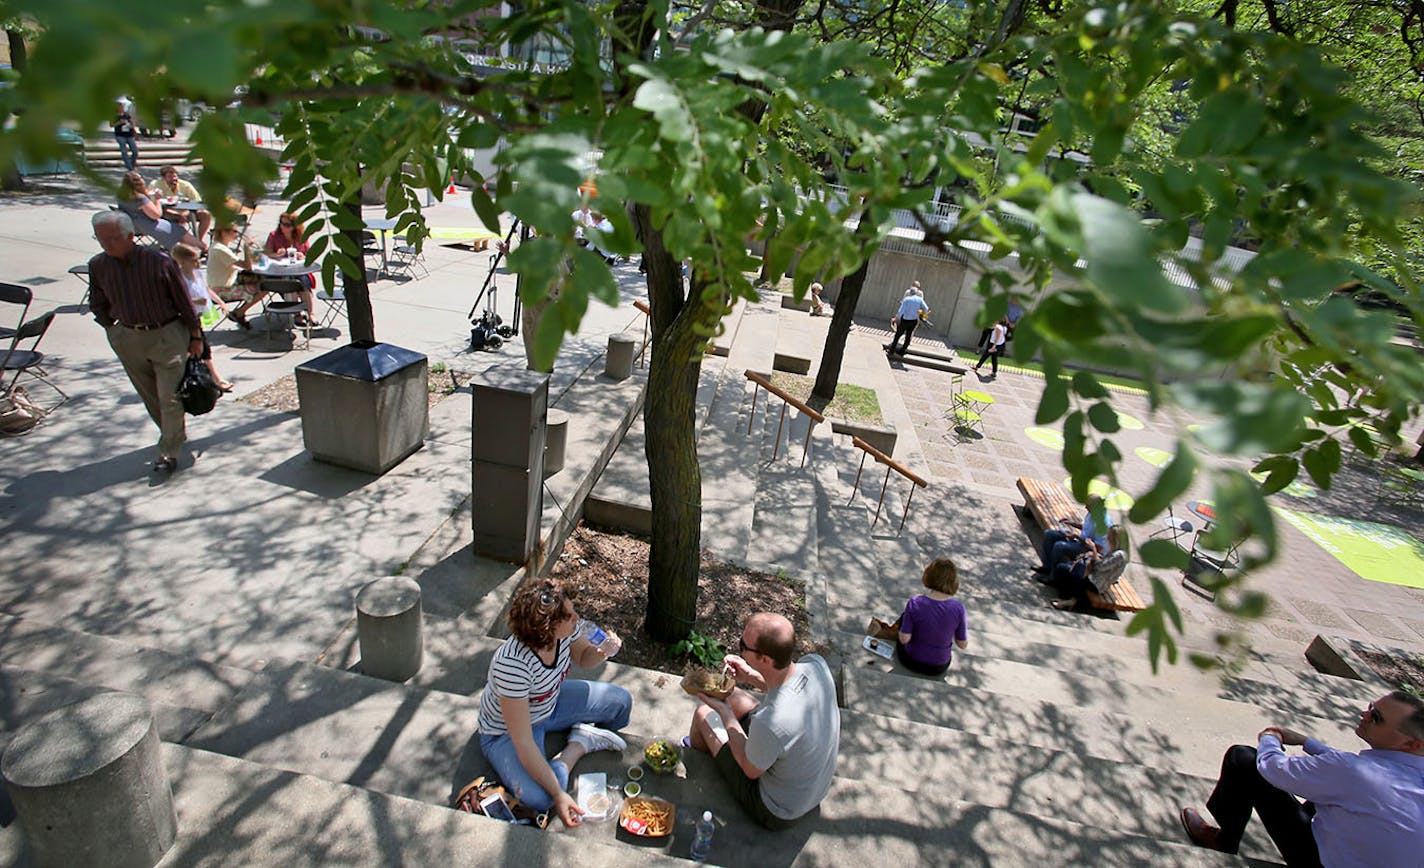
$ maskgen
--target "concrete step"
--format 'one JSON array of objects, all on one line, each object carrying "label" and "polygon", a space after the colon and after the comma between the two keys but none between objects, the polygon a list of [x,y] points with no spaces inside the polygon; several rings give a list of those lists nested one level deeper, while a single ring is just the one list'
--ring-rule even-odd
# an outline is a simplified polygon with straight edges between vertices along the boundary
[{"label": "concrete step", "polygon": [[[644,420],[640,407],[638,415],[631,421],[611,457],[583,501],[583,515],[590,523],[645,535],[651,534],[651,502],[647,465]],[[701,431],[714,403],[717,390],[724,373],[724,361],[710,356],[704,359],[697,392],[697,432]]]},{"label": "concrete step", "polygon": [[[969,602],[971,638],[969,651],[956,655],[964,658],[1016,664],[1048,670],[1075,682],[1083,679],[1122,686],[1136,685],[1151,691],[1167,690],[1183,696],[1247,703],[1272,713],[1279,720],[1301,717],[1350,722],[1378,692],[1372,685],[1278,664],[1262,654],[1248,660],[1241,672],[1202,671],[1183,658],[1177,666],[1163,662],[1157,673],[1152,671],[1144,643],[1135,638],[1087,632],[1076,635],[1071,629],[1021,622],[1017,630],[1002,621],[986,629]],[[856,632],[834,634],[833,642],[841,651],[856,652],[862,640],[863,623]],[[881,616],[888,620],[895,613],[888,610]]]},{"label": "concrete step", "polygon": [[[762,838],[775,847],[794,834],[812,835],[791,864],[801,866],[844,865],[1023,866],[1201,866],[1242,864],[1241,858],[1195,848],[1183,842],[1156,840],[1116,830],[1116,824],[1101,826],[981,805],[953,796],[959,781],[976,770],[960,768],[933,787],[913,793],[888,784],[837,778],[818,815],[807,821],[807,829]],[[911,768],[895,777],[919,773]],[[769,864],[782,864],[774,857]]]},{"label": "concrete step", "polygon": [[456,761],[470,748],[478,756],[477,744],[472,741],[478,715],[478,699],[382,681],[353,673],[301,663],[270,664],[187,741],[190,746],[266,765],[430,803],[445,804],[464,781]]},{"label": "concrete step", "polygon": [[1355,741],[1347,722],[1292,715],[1243,703],[1177,693],[1168,689],[1151,690],[1126,688],[1112,683],[1084,684],[1077,695],[1054,690],[1055,673],[1040,678],[1034,668],[959,655],[944,680],[922,679],[865,652],[858,657],[848,656],[843,670],[844,700],[848,708],[974,732],[985,732],[986,722],[1026,743],[1111,759],[1131,753],[1139,764],[1214,776],[1223,751],[1233,743],[1251,743],[1264,726],[1285,724],[1311,733],[1323,741],[1344,747]]},{"label": "concrete step", "polygon": [[[0,664],[0,684],[5,685],[0,701],[4,713],[0,717],[0,752],[13,736],[24,725],[48,713],[84,700],[101,693],[111,692],[111,688],[62,677],[43,671],[30,670]],[[177,705],[169,701],[149,699],[161,740],[181,743],[212,716],[213,711]]]},{"label": "concrete step", "polygon": [[739,328],[748,303],[745,298],[739,298],[735,304],[732,311],[722,321],[723,330],[721,335],[713,337],[709,346],[709,353],[714,356],[725,357],[729,355],[732,347],[736,341]]},{"label": "concrete step", "polygon": [[[178,745],[164,744],[163,755],[179,819],[178,838],[158,866],[282,865],[286,868],[330,868],[334,866],[465,865],[486,866],[572,864],[609,868],[676,864],[660,852],[617,843],[608,822],[577,834],[511,825],[436,806]],[[0,833],[0,865],[22,865],[20,824],[11,822]]]},{"label": "concrete step", "polygon": [[[1000,735],[995,720],[986,718],[985,732],[979,734],[848,709],[842,713],[842,753],[837,770],[838,777],[893,783],[916,794],[946,790],[962,801],[1050,818],[1070,818],[1075,822],[1169,842],[1181,841],[1178,812],[1183,805],[1200,803],[1210,792],[1216,780],[1138,764],[1130,751],[1111,759],[1021,742],[1009,735]],[[1274,851],[1267,840],[1246,841],[1243,852],[1270,858]]]},{"label": "concrete step", "polygon": [[206,717],[230,701],[253,677],[250,671],[190,658],[125,641],[45,624],[33,620],[0,614],[0,634],[3,638],[4,657],[0,695],[0,705],[5,711],[0,727],[8,734],[34,717],[105,690],[121,690],[139,695],[156,705],[163,737],[182,737]]}]

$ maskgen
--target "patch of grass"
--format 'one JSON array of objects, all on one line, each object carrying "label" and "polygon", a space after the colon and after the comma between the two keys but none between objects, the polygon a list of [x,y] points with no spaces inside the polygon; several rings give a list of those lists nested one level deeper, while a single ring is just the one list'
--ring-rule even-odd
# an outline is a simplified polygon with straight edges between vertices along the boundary
[{"label": "patch of grass", "polygon": [[811,400],[811,391],[814,385],[814,378],[777,371],[772,373],[770,380],[774,385],[827,416],[860,424],[881,425],[883,421],[877,394],[873,389],[846,383],[838,384],[835,398],[828,405],[819,400]]},{"label": "patch of grass", "polygon": [[[1093,371],[1093,375],[1108,389],[1128,393],[1146,395],[1147,391],[1143,382],[1135,379]],[[1011,361],[1001,360],[999,366],[1001,370],[1014,373],[1024,373],[1043,376],[1043,370],[1041,365],[1035,362],[1027,361]],[[966,352],[964,359],[975,357]],[[1076,369],[1069,368],[1069,373]]]}]

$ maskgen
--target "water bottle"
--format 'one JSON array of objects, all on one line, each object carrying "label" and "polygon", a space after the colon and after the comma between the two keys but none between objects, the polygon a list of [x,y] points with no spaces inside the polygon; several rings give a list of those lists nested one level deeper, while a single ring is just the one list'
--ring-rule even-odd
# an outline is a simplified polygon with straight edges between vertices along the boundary
[{"label": "water bottle", "polygon": [[690,847],[690,858],[698,862],[705,862],[710,852],[712,840],[715,829],[711,810],[704,812],[696,827],[695,836]]}]

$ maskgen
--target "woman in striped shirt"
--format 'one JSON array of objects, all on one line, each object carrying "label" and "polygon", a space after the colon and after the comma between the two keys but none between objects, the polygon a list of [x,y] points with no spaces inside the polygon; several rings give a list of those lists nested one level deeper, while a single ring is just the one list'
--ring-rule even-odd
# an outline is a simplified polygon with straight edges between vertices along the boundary
[{"label": "woman in striped shirt", "polygon": [[[546,579],[527,582],[514,595],[508,617],[512,634],[493,655],[481,704],[478,729],[482,751],[504,785],[526,806],[539,812],[553,808],[566,826],[580,825],[582,812],[567,791],[571,768],[589,751],[623,749],[627,744],[611,730],[622,729],[629,721],[632,699],[627,689],[601,682],[565,679],[571,663],[589,669],[616,654],[621,644],[613,633],[597,647],[587,639],[568,590]],[[569,729],[568,745],[552,759],[545,759],[544,734]]]}]

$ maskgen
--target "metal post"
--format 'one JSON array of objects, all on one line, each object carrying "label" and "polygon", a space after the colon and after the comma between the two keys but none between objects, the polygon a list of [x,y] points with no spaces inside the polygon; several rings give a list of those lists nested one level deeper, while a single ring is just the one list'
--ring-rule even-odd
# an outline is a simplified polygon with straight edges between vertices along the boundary
[{"label": "metal post", "polygon": [[775,461],[779,453],[780,437],[784,423],[787,408],[787,404],[783,401],[783,408],[780,416],[772,460]]},{"label": "metal post", "polygon": [[639,354],[639,367],[643,368],[648,345],[649,316],[645,314],[643,334],[643,344]]},{"label": "metal post", "polygon": [[887,466],[886,477],[882,484],[882,489],[877,506],[877,510],[874,518],[872,522],[872,527],[877,523],[879,515],[883,506],[883,502],[890,475],[893,468]]},{"label": "metal post", "polygon": [[862,458],[857,473],[851,497],[847,505],[850,505],[858,494],[858,484],[862,474],[865,461],[869,454],[862,450]]},{"label": "metal post", "polygon": [[754,381],[754,393],[747,432],[748,436],[752,431],[760,389],[760,384]]},{"label": "metal post", "polygon": [[916,486],[912,481],[902,517],[902,520],[897,531],[898,532],[903,530],[904,523],[905,523]]},{"label": "metal post", "polygon": [[809,445],[814,424],[808,416],[808,429],[803,444],[803,457],[800,467],[804,468],[809,449]]}]

